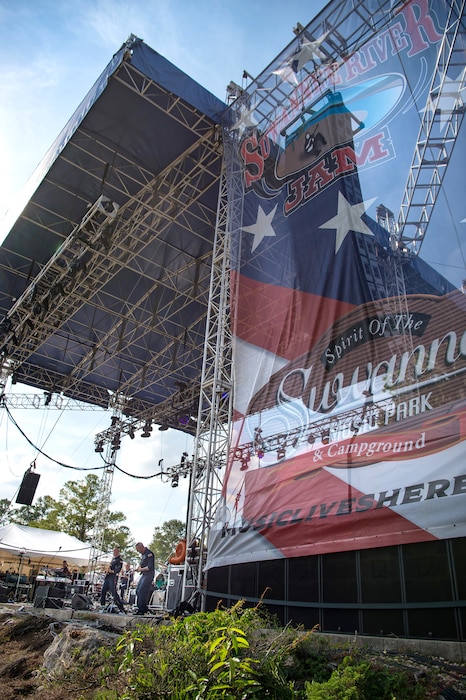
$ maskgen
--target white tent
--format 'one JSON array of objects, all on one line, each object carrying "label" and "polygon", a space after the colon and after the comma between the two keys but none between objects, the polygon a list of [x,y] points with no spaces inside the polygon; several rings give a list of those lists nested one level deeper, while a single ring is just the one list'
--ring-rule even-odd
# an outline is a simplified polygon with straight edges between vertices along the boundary
[{"label": "white tent", "polygon": [[91,549],[90,545],[74,537],[62,532],[41,529],[15,524],[9,524],[0,528],[0,558],[5,564],[16,563],[21,559],[23,563],[41,567],[59,567],[65,559],[70,566],[81,567],[88,565]]}]

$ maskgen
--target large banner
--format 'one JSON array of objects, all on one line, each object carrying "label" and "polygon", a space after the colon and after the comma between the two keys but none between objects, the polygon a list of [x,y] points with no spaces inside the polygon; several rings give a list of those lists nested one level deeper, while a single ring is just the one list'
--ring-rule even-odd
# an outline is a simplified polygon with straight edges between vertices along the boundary
[{"label": "large banner", "polygon": [[[411,0],[405,3],[363,2],[332,2],[232,105],[225,140],[229,171],[232,254],[231,300],[234,341],[234,429],[222,501],[210,535],[208,566],[375,547],[466,535],[466,319],[464,227],[466,200],[463,193],[465,142],[462,125],[465,54],[463,46],[446,72],[444,34],[458,18],[450,15],[450,1]],[[412,192],[408,223],[415,233],[409,241],[396,224],[408,187]],[[432,122],[427,151],[420,146],[421,123],[430,115]],[[419,178],[413,183],[411,166],[419,152]]]}]

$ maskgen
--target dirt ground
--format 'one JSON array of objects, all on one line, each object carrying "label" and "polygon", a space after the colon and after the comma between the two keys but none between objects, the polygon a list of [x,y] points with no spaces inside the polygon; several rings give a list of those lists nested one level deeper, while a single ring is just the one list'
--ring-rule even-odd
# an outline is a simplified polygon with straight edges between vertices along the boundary
[{"label": "dirt ground", "polygon": [[[31,698],[43,700],[63,700],[65,687],[59,683],[49,683],[42,668],[44,652],[65,624],[50,616],[18,612],[0,611],[0,686],[2,698]],[[377,657],[385,665],[398,668],[402,667],[412,672],[415,678],[429,679],[429,688],[426,698],[438,700],[466,700],[466,665],[453,664],[443,659],[420,657],[413,655],[395,655],[385,656],[381,653],[367,652],[371,658]],[[66,696],[76,698],[92,698],[100,684],[99,669],[94,669],[84,678],[78,674],[75,678],[66,678]]]}]

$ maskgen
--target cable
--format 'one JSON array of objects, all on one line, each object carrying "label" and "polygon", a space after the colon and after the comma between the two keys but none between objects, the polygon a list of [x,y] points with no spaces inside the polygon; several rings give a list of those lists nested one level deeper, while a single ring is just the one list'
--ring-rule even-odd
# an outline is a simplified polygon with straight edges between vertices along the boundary
[{"label": "cable", "polygon": [[[101,470],[106,468],[111,465],[106,460],[102,466],[94,467],[79,467],[67,464],[55,459],[43,451],[32,442],[20,427],[12,415],[6,404],[3,404],[9,418],[22,435],[33,448],[40,454],[61,467],[71,469],[78,471],[92,471]],[[162,472],[157,473],[145,476],[133,475],[114,464],[113,463],[114,468],[127,476],[136,479],[141,479],[145,480],[160,476],[161,476]]]},{"label": "cable", "polygon": [[78,467],[64,463],[60,461],[55,459],[43,451],[36,445],[32,442],[20,427],[16,421],[13,417],[8,407],[4,404],[5,409],[9,418],[22,435],[31,446],[40,454],[56,464],[62,467],[71,469],[79,471],[94,471],[104,469],[106,465],[104,465],[101,467]]}]

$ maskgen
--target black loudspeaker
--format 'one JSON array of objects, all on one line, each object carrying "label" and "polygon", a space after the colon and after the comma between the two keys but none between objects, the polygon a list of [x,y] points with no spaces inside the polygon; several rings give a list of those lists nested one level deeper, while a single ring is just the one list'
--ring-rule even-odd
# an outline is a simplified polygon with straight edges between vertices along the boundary
[{"label": "black loudspeaker", "polygon": [[33,602],[34,607],[44,607],[43,602],[48,596],[49,591],[50,587],[48,586],[38,586],[35,595],[34,600],[34,604]]},{"label": "black loudspeaker", "polygon": [[16,503],[27,505],[31,505],[33,500],[40,476],[40,475],[34,472],[26,472],[23,477],[23,479],[16,499]]},{"label": "black loudspeaker", "polygon": [[43,603],[40,607],[52,609],[58,609],[63,608],[64,603],[62,599],[54,598],[48,598],[44,599]]},{"label": "black loudspeaker", "polygon": [[75,593],[72,598],[71,602],[71,606],[73,610],[88,610],[92,609],[93,605],[92,600],[89,596],[79,593]]},{"label": "black loudspeaker", "polygon": [[48,597],[55,598],[64,598],[65,596],[66,590],[60,586],[57,587],[55,586],[49,588]]},{"label": "black loudspeaker", "polygon": [[62,608],[64,604],[63,600],[65,593],[63,590],[48,586],[38,586],[36,591],[33,605],[37,608],[51,608],[55,609]]}]

